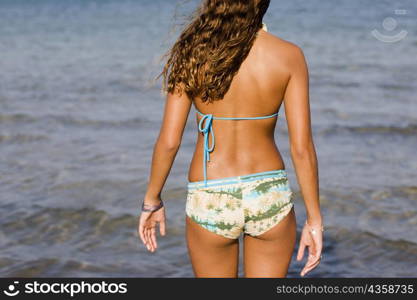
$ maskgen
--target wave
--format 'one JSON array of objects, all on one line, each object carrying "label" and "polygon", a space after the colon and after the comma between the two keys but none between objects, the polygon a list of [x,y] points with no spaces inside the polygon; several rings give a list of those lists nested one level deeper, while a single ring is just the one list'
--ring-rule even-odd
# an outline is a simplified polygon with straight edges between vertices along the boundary
[{"label": "wave", "polygon": [[138,117],[129,119],[121,120],[103,120],[83,118],[77,118],[67,115],[49,115],[36,117],[25,114],[17,113],[19,114],[10,114],[6,115],[4,114],[0,115],[0,124],[6,125],[18,125],[38,122],[43,123],[53,123],[68,126],[83,127],[104,128],[120,128],[129,127],[148,126],[152,125],[153,121],[144,119],[143,117]]},{"label": "wave", "polygon": [[27,143],[39,141],[43,141],[48,140],[48,137],[44,135],[32,135],[20,134],[16,134],[14,135],[0,135],[0,143]]},{"label": "wave", "polygon": [[[106,211],[90,207],[71,208],[67,207],[43,207],[39,205],[35,205],[29,210],[20,210],[4,216],[0,222],[3,234],[8,238],[2,242],[3,247],[7,247],[21,245],[35,245],[41,242],[45,242],[49,244],[62,244],[69,243],[81,248],[90,247],[91,241],[104,236],[108,240],[112,238],[119,238],[113,233],[118,230],[119,234],[127,235],[131,228],[135,228],[136,222],[136,216],[127,214],[119,215],[110,214]],[[36,234],[34,234],[33,228],[36,228]]]},{"label": "wave", "polygon": [[411,85],[396,84],[392,83],[387,83],[383,84],[379,84],[378,87],[382,89],[389,90],[407,90],[414,91],[415,89],[415,87]]},{"label": "wave", "polygon": [[26,114],[21,113],[18,113],[14,114],[0,114],[0,124],[6,124],[11,123],[9,124],[27,123],[34,122],[37,120],[36,118]]},{"label": "wave", "polygon": [[312,77],[312,84],[318,87],[319,86],[329,86],[343,88],[358,88],[362,85],[361,84],[360,82],[353,82],[337,81],[327,80],[320,78],[316,78]]},{"label": "wave", "polygon": [[409,135],[413,135],[417,134],[417,124],[409,124],[405,126],[383,126],[379,125],[371,126],[357,126],[359,127],[351,126],[342,126],[336,125],[332,127],[321,130],[320,133],[325,134],[337,134],[346,132],[357,133],[365,133],[384,134],[388,133],[395,134]]},{"label": "wave", "polygon": [[[130,213],[110,214],[103,210],[89,206],[76,208],[57,208],[34,205],[30,210],[24,209],[9,214],[1,218],[0,223],[1,242],[0,273],[9,276],[31,276],[73,274],[95,274],[99,275],[120,273],[125,274],[141,274],[152,266],[152,272],[146,274],[165,276],[174,272],[184,272],[183,264],[175,264],[170,268],[156,260],[141,261],[135,266],[131,266],[131,261],[126,256],[134,257],[144,251],[134,233],[137,223],[137,216]],[[415,274],[416,268],[412,261],[417,254],[417,244],[407,240],[378,235],[366,229],[355,226],[349,226],[335,222],[326,226],[325,234],[322,266],[316,270],[317,274],[326,274],[336,276],[366,276],[383,273],[387,276],[395,276]],[[161,240],[160,249],[180,258],[185,248],[177,237],[172,237],[173,230],[184,230],[169,225],[169,240]],[[98,252],[103,261],[97,261],[96,256]],[[189,268],[188,261],[184,260],[184,265]],[[302,263],[294,261],[295,266]],[[106,258],[112,258],[115,262]]]}]

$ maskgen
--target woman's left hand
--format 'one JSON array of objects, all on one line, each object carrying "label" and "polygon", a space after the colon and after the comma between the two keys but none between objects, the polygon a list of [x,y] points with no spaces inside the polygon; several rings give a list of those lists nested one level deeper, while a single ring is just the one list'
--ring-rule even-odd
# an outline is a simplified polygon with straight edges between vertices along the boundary
[{"label": "woman's left hand", "polygon": [[[154,212],[150,212],[142,211],[142,212],[139,218],[138,231],[140,238],[150,252],[154,252],[157,248],[156,233],[156,227],[159,222],[159,230],[161,236],[165,236],[165,229],[166,223],[165,212],[165,208],[164,206]],[[158,204],[158,203],[153,201],[151,205]],[[151,203],[145,201],[146,204],[151,204]]]}]

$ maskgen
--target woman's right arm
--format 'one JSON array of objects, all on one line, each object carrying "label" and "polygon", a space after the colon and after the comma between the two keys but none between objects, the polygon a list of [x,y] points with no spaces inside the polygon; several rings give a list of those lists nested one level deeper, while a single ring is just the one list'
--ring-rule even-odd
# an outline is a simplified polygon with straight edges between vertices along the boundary
[{"label": "woman's right arm", "polygon": [[284,96],[285,115],[287,120],[289,136],[291,157],[295,168],[295,171],[305,205],[308,225],[304,226],[297,259],[301,260],[306,246],[309,247],[309,261],[301,273],[302,276],[317,265],[320,261],[322,244],[322,217],[320,209],[319,196],[318,165],[315,148],[313,141],[310,116],[309,93],[309,77],[307,64],[303,52],[299,47],[292,45],[291,56],[289,59],[290,73],[290,78]]}]

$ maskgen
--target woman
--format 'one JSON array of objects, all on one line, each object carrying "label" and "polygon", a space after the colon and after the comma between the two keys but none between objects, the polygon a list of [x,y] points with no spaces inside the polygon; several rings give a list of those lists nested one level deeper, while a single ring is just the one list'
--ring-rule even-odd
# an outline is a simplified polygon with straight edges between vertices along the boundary
[{"label": "woman", "polygon": [[317,160],[311,132],[307,68],[302,49],[267,32],[262,22],[270,0],[205,0],[197,11],[193,20],[184,30],[168,54],[169,58],[162,72],[167,96],[162,126],[154,149],[151,171],[139,221],[138,234],[149,251],[153,252],[157,248],[156,227],[159,223],[160,235],[165,235],[165,211],[160,195],[180,145],[184,129],[192,103],[197,110],[196,119],[199,131],[195,151],[189,168],[185,223],[187,245],[195,277],[238,277],[239,237],[243,232],[244,252],[244,277],[285,277],[295,248],[296,222],[292,200],[293,194],[289,185],[284,163],[274,141],[274,131],[279,110],[283,101],[289,131],[291,155],[307,211],[307,219],[302,232],[297,259],[302,260],[306,246],[309,252],[308,260],[301,273],[302,277],[320,263],[322,248],[322,219],[319,204]]}]

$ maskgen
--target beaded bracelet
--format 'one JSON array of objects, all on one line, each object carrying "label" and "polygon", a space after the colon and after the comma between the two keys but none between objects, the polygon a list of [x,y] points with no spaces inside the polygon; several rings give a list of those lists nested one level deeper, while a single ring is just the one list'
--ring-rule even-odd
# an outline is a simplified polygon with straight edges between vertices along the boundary
[{"label": "beaded bracelet", "polygon": [[[310,233],[311,231],[311,234],[315,235],[317,233],[315,228],[310,228],[308,229]],[[307,223],[307,219],[305,222],[305,226],[306,224],[308,227],[312,227]],[[321,228],[320,228],[323,233],[324,229],[323,225],[322,224]]]},{"label": "beaded bracelet", "polygon": [[149,212],[154,212],[158,210],[164,206],[162,199],[158,205],[155,205],[145,204],[145,202],[142,202],[142,211]]}]

